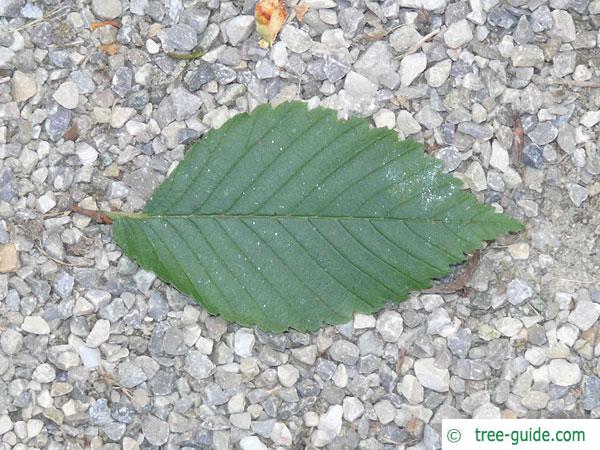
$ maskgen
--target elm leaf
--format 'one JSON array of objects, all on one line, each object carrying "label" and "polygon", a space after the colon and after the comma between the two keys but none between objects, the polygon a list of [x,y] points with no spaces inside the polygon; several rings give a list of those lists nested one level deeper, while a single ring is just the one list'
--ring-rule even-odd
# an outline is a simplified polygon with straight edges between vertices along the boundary
[{"label": "elm leaf", "polygon": [[521,230],[521,223],[477,202],[473,195],[461,189],[461,181],[442,172],[440,161],[424,155],[420,143],[401,141],[391,129],[371,129],[365,119],[338,120],[334,111],[320,108],[309,111],[302,102],[288,102],[274,108],[264,104],[248,114],[239,114],[190,147],[183,161],[155,191],[141,214],[107,213],[112,219],[114,238],[127,256],[197,301],[209,312],[245,326],[256,325],[268,331],[315,330],[324,323],[339,324],[350,320],[354,312],[371,313],[382,308],[386,302],[404,300],[411,291],[430,287],[433,279],[445,277],[454,265],[465,260],[465,254],[480,248],[483,240],[493,240],[498,234]]}]

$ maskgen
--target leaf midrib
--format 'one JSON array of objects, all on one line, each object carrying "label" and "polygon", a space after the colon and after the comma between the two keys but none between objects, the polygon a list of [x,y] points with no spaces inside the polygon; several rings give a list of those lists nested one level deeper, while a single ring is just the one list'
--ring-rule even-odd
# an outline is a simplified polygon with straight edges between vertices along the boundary
[{"label": "leaf midrib", "polygon": [[317,215],[302,215],[248,214],[223,214],[213,213],[191,214],[187,215],[183,214],[157,214],[135,213],[109,212],[108,215],[113,219],[118,219],[122,218],[129,219],[138,220],[161,219],[165,220],[174,219],[215,219],[260,220],[267,219],[278,220],[282,219],[313,220],[331,220],[335,221],[350,220],[378,221],[380,222],[391,221],[414,222],[442,223],[447,224],[451,223],[468,224],[480,224],[489,223],[489,220],[479,220],[475,221],[467,220],[463,220],[410,217],[394,217],[362,216],[339,216]]}]

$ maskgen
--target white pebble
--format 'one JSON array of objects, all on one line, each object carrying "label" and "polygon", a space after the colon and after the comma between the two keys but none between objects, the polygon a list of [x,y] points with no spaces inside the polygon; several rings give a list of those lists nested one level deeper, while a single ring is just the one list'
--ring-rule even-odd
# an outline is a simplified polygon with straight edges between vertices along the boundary
[{"label": "white pebble", "polygon": [[53,97],[59,104],[65,108],[70,109],[74,109],[78,106],[79,102],[79,91],[77,86],[74,82],[70,81],[65,81],[58,88],[53,95]]},{"label": "white pebble", "polygon": [[26,316],[21,327],[22,330],[29,333],[41,335],[45,335],[50,333],[50,329],[48,324],[42,317],[38,316]]},{"label": "white pebble", "polygon": [[110,321],[103,319],[97,320],[92,329],[88,335],[86,341],[86,346],[93,348],[95,348],[99,346],[107,341],[110,333]]}]

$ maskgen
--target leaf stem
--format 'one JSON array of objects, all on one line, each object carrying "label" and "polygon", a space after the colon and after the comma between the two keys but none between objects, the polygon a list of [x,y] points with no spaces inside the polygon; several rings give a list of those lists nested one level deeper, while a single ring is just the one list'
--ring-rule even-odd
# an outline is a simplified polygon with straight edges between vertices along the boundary
[{"label": "leaf stem", "polygon": [[99,223],[106,224],[112,224],[113,220],[112,219],[107,212],[100,211],[83,208],[75,204],[69,206],[71,211],[91,218]]},{"label": "leaf stem", "polygon": [[146,216],[142,213],[131,213],[115,211],[102,211],[94,210],[83,208],[73,203],[70,208],[71,211],[91,218],[97,222],[103,224],[112,224],[114,219],[122,217],[139,219]]}]

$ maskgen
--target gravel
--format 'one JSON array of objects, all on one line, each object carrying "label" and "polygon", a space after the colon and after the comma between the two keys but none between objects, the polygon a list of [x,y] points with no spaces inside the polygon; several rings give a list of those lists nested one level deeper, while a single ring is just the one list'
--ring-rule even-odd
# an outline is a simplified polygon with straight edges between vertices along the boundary
[{"label": "gravel", "polygon": [[16,247],[13,243],[5,243],[0,245],[0,273],[8,273],[15,272],[20,268],[19,254]]},{"label": "gravel", "polygon": [[148,415],[142,420],[141,429],[144,434],[145,439],[152,445],[159,446],[164,444],[168,441],[169,435],[169,424],[166,422],[152,415]]},{"label": "gravel", "polygon": [[409,55],[402,59],[400,66],[400,78],[401,86],[404,87],[410,86],[413,81],[424,71],[427,65],[427,58],[425,54],[420,52]]},{"label": "gravel", "polygon": [[60,85],[53,95],[53,98],[63,107],[67,109],[74,109],[78,106],[79,102],[79,95],[78,86],[74,82],[70,81],[66,81]]},{"label": "gravel", "polygon": [[12,97],[15,102],[21,102],[26,101],[37,94],[37,84],[34,75],[30,73],[26,73],[16,70],[11,79]]},{"label": "gravel", "polygon": [[600,305],[599,305],[588,300],[583,300],[578,302],[575,308],[569,316],[568,320],[579,328],[580,330],[585,331],[589,329],[597,322],[600,315]]},{"label": "gravel", "polygon": [[248,436],[241,439],[239,443],[242,450],[267,450],[267,446],[263,444],[259,438],[255,436]]},{"label": "gravel", "polygon": [[236,46],[248,38],[253,33],[254,17],[252,16],[246,15],[243,15],[232,18],[223,25],[224,34],[231,45]]},{"label": "gravel", "polygon": [[91,4],[92,10],[95,16],[99,19],[114,19],[121,15],[122,9],[121,2],[118,0],[92,0]]},{"label": "gravel", "polygon": [[419,383],[424,387],[437,392],[447,392],[449,389],[449,371],[445,368],[441,368],[437,366],[434,358],[426,358],[415,361],[414,366],[414,371]]},{"label": "gravel", "polygon": [[510,303],[514,305],[518,305],[522,303],[526,300],[532,297],[534,292],[530,284],[526,281],[518,279],[515,279],[508,283],[507,290],[507,298]]},{"label": "gravel", "polygon": [[461,47],[469,42],[473,39],[473,35],[470,23],[465,19],[463,19],[458,21],[451,24],[444,33],[444,42],[447,47],[454,49]]},{"label": "gravel", "polygon": [[48,324],[42,317],[38,316],[28,316],[25,317],[21,326],[21,329],[25,332],[37,335],[46,335],[50,333],[50,328]]},{"label": "gravel", "polygon": [[[600,96],[594,86],[600,74],[598,60],[600,3],[596,2],[451,2],[435,0],[338,3],[331,0],[305,0],[309,8],[301,22],[291,13],[272,48],[259,46],[251,2],[181,2],[93,0],[84,5],[64,4],[54,16],[52,2],[0,1],[0,65],[5,83],[0,86],[0,372],[6,387],[0,413],[0,439],[6,448],[117,448],[324,448],[337,449],[440,448],[442,418],[551,417],[600,418],[598,235]],[[232,324],[209,313],[123,256],[108,227],[78,215],[62,215],[71,203],[104,210],[138,211],[183,156],[188,144],[233,116],[266,102],[278,103],[291,98],[338,110],[340,117],[360,116],[418,142],[482,201],[525,223],[525,231],[488,244],[462,290],[443,294],[412,293],[408,300],[373,314],[356,314],[350,322],[309,333],[291,332],[276,335]],[[202,58],[186,61],[170,59],[165,53],[201,50],[208,52]],[[91,23],[116,19],[121,28],[108,24],[92,30]]]},{"label": "gravel", "polygon": [[284,25],[281,30],[279,37],[280,39],[290,51],[298,53],[305,53],[313,46],[313,42],[308,33],[291,25]]},{"label": "gravel", "polygon": [[567,361],[563,359],[553,359],[548,366],[548,373],[550,381],[551,382],[559,386],[570,386],[579,383],[582,377],[579,365]]}]

